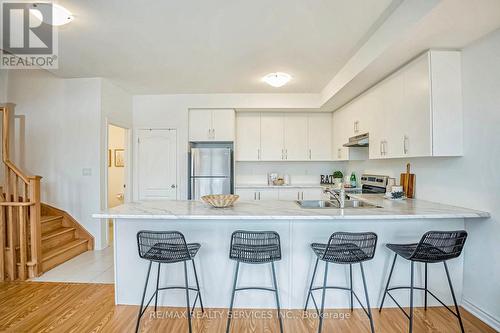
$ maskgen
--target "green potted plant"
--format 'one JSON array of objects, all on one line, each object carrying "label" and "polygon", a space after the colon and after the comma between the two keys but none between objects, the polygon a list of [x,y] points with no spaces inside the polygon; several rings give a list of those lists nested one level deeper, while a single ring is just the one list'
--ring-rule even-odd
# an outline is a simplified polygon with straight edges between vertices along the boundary
[{"label": "green potted plant", "polygon": [[333,178],[334,184],[341,184],[343,181],[343,177],[344,177],[342,172],[337,170],[333,174]]}]

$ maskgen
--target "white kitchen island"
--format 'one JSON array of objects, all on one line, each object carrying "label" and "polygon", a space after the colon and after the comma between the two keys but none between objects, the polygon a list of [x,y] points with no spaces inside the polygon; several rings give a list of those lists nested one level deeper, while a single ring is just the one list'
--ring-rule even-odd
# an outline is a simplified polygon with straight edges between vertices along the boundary
[{"label": "white kitchen island", "polygon": [[[374,259],[364,264],[372,307],[379,305],[393,255],[384,245],[389,242],[400,243],[417,242],[424,233],[430,230],[455,230],[464,229],[464,219],[477,219],[478,223],[483,219],[489,217],[488,213],[418,200],[392,201],[384,199],[378,195],[359,195],[359,199],[378,205],[383,208],[317,209],[305,209],[290,201],[239,201],[233,208],[215,209],[195,201],[154,201],[129,203],[94,215],[95,218],[114,218],[115,294],[117,304],[140,304],[148,262],[138,257],[136,235],[139,230],[177,230],[184,234],[187,242],[199,242],[202,246],[196,257],[204,305],[211,308],[228,308],[235,265],[228,257],[231,233],[236,230],[275,230],[281,235],[282,260],[276,263],[277,275],[282,307],[286,309],[298,309],[303,307],[312,273],[315,258],[310,247],[311,242],[327,242],[330,235],[337,231],[357,232],[372,231],[378,235],[378,243]],[[271,286],[271,265],[241,265],[238,286]],[[273,293],[245,292],[237,295],[235,308],[275,308]],[[429,289],[448,303],[452,303],[442,264],[429,265]],[[183,264],[162,265],[161,285],[183,285]],[[463,256],[448,262],[458,300],[462,295]],[[329,265],[329,285],[348,285],[348,265]],[[182,291],[159,292],[159,304],[166,306],[185,306],[185,296]],[[393,285],[409,285],[409,263],[402,259],[398,259],[392,281]],[[349,304],[348,293],[340,291],[328,291],[326,308],[347,308]],[[357,266],[354,270],[354,289],[359,295],[363,295],[361,278]],[[416,265],[416,286],[423,283],[423,266]],[[407,305],[408,293],[403,291],[396,293],[402,305]],[[323,264],[318,267],[317,284],[319,284],[323,273]],[[422,292],[415,292],[416,304],[421,304]],[[149,296],[154,290],[153,277],[150,277]],[[386,306],[396,306],[389,299]],[[190,273],[190,283],[194,285],[194,279]],[[156,276],[156,264],[151,275]]]}]

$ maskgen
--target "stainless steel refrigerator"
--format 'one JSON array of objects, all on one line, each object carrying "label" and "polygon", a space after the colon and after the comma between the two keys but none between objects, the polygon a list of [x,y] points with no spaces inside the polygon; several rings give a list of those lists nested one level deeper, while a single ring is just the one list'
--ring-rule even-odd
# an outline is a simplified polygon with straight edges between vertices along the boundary
[{"label": "stainless steel refrigerator", "polygon": [[222,143],[192,143],[189,155],[189,181],[188,196],[190,200],[199,200],[202,196],[210,194],[234,194],[233,178],[234,176],[233,167],[233,145],[229,143],[226,144]]}]

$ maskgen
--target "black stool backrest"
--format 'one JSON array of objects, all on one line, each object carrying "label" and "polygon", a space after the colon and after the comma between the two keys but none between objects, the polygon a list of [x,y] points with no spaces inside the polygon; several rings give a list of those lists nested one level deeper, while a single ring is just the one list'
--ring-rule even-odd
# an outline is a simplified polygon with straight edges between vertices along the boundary
[{"label": "black stool backrest", "polygon": [[415,260],[425,262],[438,262],[458,257],[462,252],[467,236],[467,232],[463,230],[457,231],[430,231],[424,234],[411,257],[410,260]]},{"label": "black stool backrest", "polygon": [[252,263],[256,264],[276,261],[281,259],[281,251],[280,238],[278,233],[273,231],[247,231],[239,230],[234,232],[231,237],[231,244],[229,257],[231,259],[246,263]]},{"label": "black stool backrest", "polygon": [[345,232],[336,232],[331,235],[324,253],[322,260],[328,261],[350,263],[355,263],[371,259],[374,257],[377,241],[377,235],[372,232],[355,233]]},{"label": "black stool backrest", "polygon": [[177,231],[143,231],[145,230],[137,232],[137,239],[139,255],[141,258],[156,261],[170,263],[183,261],[191,259],[189,251],[183,234]]}]

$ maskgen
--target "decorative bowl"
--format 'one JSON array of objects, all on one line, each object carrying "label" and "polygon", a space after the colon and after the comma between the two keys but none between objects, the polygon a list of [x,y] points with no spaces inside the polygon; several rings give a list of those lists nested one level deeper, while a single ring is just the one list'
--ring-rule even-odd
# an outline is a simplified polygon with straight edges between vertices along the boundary
[{"label": "decorative bowl", "polygon": [[207,196],[202,196],[201,199],[206,203],[215,208],[225,208],[233,206],[234,203],[239,199],[239,195],[205,195]]}]

